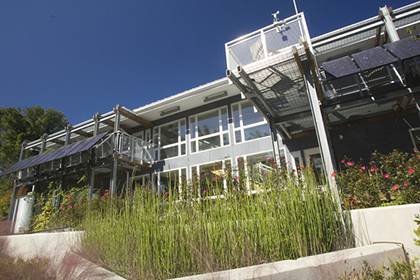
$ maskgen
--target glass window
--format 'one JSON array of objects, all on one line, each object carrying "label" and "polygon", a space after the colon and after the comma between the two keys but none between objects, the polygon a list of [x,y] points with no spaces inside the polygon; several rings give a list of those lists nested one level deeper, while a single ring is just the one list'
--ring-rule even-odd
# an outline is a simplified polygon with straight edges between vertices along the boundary
[{"label": "glass window", "polygon": [[228,131],[228,111],[226,107],[222,108],[194,116],[190,117],[191,145],[191,152],[193,153],[198,151],[202,151],[227,145],[230,143],[229,134],[225,132]]},{"label": "glass window", "polygon": [[229,145],[229,135],[230,134],[226,133],[224,134],[223,135],[223,145],[225,146]]},{"label": "glass window", "polygon": [[221,111],[221,116],[222,130],[224,131],[228,130],[228,113],[226,108],[222,108]]},{"label": "glass window", "polygon": [[177,122],[161,126],[160,129],[160,144],[161,146],[165,146],[171,144],[177,143],[178,141],[178,122]]},{"label": "glass window", "polygon": [[174,194],[178,192],[179,175],[179,171],[177,170],[172,171],[161,172],[160,175],[160,189],[161,193],[170,193]]},{"label": "glass window", "polygon": [[203,136],[219,132],[219,111],[217,110],[215,111],[214,111],[198,115],[197,120],[198,136]]},{"label": "glass window", "polygon": [[178,156],[178,146],[171,146],[173,147],[162,148],[161,151],[160,158],[162,159],[171,158],[169,157],[174,157]]},{"label": "glass window", "polygon": [[241,134],[241,130],[237,130],[236,132],[235,130],[235,138],[237,143],[240,143],[242,141]]},{"label": "glass window", "polygon": [[199,175],[200,181],[200,191],[202,197],[208,196],[219,195],[223,193],[224,189],[224,175],[222,163],[221,161],[217,162],[203,165],[200,165],[199,169],[200,171]]},{"label": "glass window", "polygon": [[199,142],[199,150],[202,151],[214,148],[220,147],[220,136],[218,135],[216,136],[210,137],[198,140]]},{"label": "glass window", "polygon": [[244,135],[245,141],[246,141],[267,136],[271,135],[270,134],[270,130],[268,125],[266,124],[261,124],[263,125],[255,126],[244,129]]},{"label": "glass window", "polygon": [[263,116],[255,107],[251,102],[246,102],[241,104],[242,117],[243,125],[245,126],[251,124],[257,123],[265,120]]},{"label": "glass window", "polygon": [[232,115],[234,123],[234,127],[237,128],[241,127],[240,126],[240,117],[239,106],[238,104],[234,104],[233,106],[232,104]]},{"label": "glass window", "polygon": [[246,157],[247,167],[248,171],[248,176],[250,180],[250,184],[252,189],[259,189],[263,183],[272,173],[273,168],[275,165],[275,160],[272,152],[263,153],[254,155],[250,155]]},{"label": "glass window", "polygon": [[181,120],[180,123],[180,136],[181,140],[180,138],[181,141],[185,141],[186,131],[186,124],[185,120]]},{"label": "glass window", "polygon": [[190,135],[191,139],[194,139],[196,135],[196,126],[195,117],[191,117],[193,118],[190,118]]},{"label": "glass window", "polygon": [[192,153],[196,152],[196,141],[192,141],[191,144],[191,151]]}]

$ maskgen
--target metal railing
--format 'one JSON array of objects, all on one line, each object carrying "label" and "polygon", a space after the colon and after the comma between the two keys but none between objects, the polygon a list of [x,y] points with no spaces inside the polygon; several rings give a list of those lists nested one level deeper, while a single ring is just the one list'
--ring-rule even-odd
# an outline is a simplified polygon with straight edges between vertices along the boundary
[{"label": "metal railing", "polygon": [[250,64],[254,62],[262,60],[280,53],[298,44],[301,37],[307,33],[305,26],[303,13],[299,13],[283,20],[281,20],[263,28],[240,37],[225,44],[225,48],[227,64],[227,68],[233,70],[238,66],[242,66]]},{"label": "metal railing", "polygon": [[153,149],[151,144],[141,139],[121,131],[116,132],[111,134],[102,141],[95,146],[95,155],[97,159],[102,159],[109,156],[113,155],[115,152],[121,158],[127,161],[140,163],[141,164],[150,164],[154,161],[153,156]]}]

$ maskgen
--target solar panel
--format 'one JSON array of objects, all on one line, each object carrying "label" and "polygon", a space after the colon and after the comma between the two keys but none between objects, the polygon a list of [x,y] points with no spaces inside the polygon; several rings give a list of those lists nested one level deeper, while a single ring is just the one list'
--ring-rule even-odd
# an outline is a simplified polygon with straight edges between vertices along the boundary
[{"label": "solar panel", "polygon": [[88,138],[66,146],[64,146],[54,151],[47,153],[34,156],[20,161],[11,166],[11,167],[1,174],[1,176],[5,175],[24,169],[35,166],[58,159],[76,154],[76,153],[83,152],[88,150],[100,140],[104,137],[106,133],[101,133],[96,136]]},{"label": "solar panel", "polygon": [[326,73],[334,78],[340,78],[346,76],[355,74],[359,72],[361,71],[348,55],[340,58],[325,62],[322,65],[322,67]]},{"label": "solar panel", "polygon": [[376,47],[374,48],[368,49],[352,55],[353,59],[362,71],[372,69],[389,64],[393,63],[398,60],[388,52],[382,47]]},{"label": "solar panel", "polygon": [[415,40],[411,38],[406,38],[404,39],[398,40],[398,41],[386,44],[384,46],[387,50],[400,59],[403,60],[417,56],[420,56],[420,40]]}]

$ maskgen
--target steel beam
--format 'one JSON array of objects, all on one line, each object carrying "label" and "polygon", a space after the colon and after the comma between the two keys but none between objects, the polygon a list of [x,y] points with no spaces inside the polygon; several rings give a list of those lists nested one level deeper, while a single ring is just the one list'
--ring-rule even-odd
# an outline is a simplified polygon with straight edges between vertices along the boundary
[{"label": "steel beam", "polygon": [[137,115],[132,111],[122,106],[118,105],[117,104],[117,109],[120,113],[123,116],[138,123],[142,125],[146,128],[150,128],[153,126],[152,122],[149,121]]},{"label": "steel beam", "polygon": [[271,108],[268,104],[266,100],[262,97],[260,90],[256,87],[254,83],[246,72],[242,67],[238,66],[238,72],[241,77],[245,82],[249,88],[251,88],[255,95],[255,99],[256,97],[260,103],[261,101],[261,103],[268,112],[270,116],[268,116],[272,118],[276,117],[276,114]]},{"label": "steel beam", "polygon": [[82,130],[75,130],[77,131],[72,131],[72,133],[75,133],[88,138],[93,136],[93,134]]}]

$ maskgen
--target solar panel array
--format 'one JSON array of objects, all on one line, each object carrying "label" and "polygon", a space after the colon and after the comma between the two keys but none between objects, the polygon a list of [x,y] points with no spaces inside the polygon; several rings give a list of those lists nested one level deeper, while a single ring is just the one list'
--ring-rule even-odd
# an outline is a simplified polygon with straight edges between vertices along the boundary
[{"label": "solar panel array", "polygon": [[18,162],[13,165],[3,173],[1,175],[5,175],[24,169],[32,167],[48,162],[66,157],[73,155],[77,153],[86,151],[93,147],[94,145],[104,137],[106,133],[102,133],[92,137],[77,142],[60,148],[54,151],[43,154],[38,155],[22,160]]},{"label": "solar panel array", "polygon": [[406,38],[401,40],[387,44],[382,47],[377,47],[365,50],[354,54],[350,56],[345,56],[337,59],[322,63],[321,68],[326,72],[327,80],[335,79],[358,73],[394,63],[400,60],[405,60],[416,56],[420,56],[420,41],[410,38]]}]

